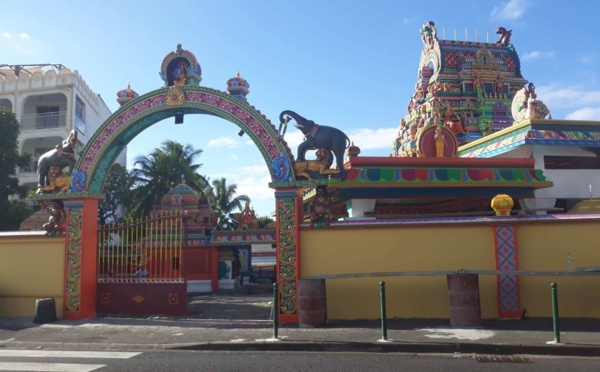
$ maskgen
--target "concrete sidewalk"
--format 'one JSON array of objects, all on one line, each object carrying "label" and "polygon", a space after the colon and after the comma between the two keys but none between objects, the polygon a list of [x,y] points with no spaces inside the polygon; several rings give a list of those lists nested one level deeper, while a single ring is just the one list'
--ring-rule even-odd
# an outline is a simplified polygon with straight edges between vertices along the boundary
[{"label": "concrete sidewalk", "polygon": [[387,323],[387,342],[383,341],[380,320],[329,322],[326,328],[313,329],[287,325],[279,326],[278,338],[274,339],[273,323],[269,320],[272,296],[268,293],[255,293],[246,295],[202,295],[191,298],[188,307],[189,315],[184,317],[147,316],[143,317],[99,317],[76,321],[61,320],[45,324],[34,324],[32,318],[0,318],[0,348],[34,348],[80,350],[140,350],[163,349],[260,351],[306,351],[444,353],[511,354],[525,354],[579,356],[600,356],[600,319],[561,319],[561,345],[549,344],[554,338],[551,319],[503,320],[484,320],[483,327],[475,329],[450,328],[448,319],[389,319]]},{"label": "concrete sidewalk", "polygon": [[551,319],[532,319],[521,321],[486,321],[481,329],[457,329],[446,326],[443,320],[388,320],[388,341],[383,343],[380,323],[372,321],[342,322],[332,322],[327,328],[313,329],[284,326],[279,328],[277,340],[273,338],[274,333],[271,321],[261,320],[237,320],[166,318],[111,318],[107,317],[73,321],[62,320],[42,325],[34,324],[30,318],[0,318],[0,348],[31,348],[85,350],[139,350],[162,349],[259,351],[304,351],[444,353],[513,354],[525,354],[579,356],[600,356],[600,321],[588,319],[562,319],[561,345],[547,344],[554,339]]}]

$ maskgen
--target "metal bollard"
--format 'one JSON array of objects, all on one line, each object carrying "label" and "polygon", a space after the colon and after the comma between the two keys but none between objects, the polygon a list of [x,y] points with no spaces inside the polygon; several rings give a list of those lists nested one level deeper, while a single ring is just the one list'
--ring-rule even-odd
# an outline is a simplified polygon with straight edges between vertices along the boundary
[{"label": "metal bollard", "polygon": [[383,341],[387,341],[387,323],[386,308],[385,287],[385,282],[381,280],[380,285],[380,298],[381,316],[382,338]]},{"label": "metal bollard", "polygon": [[554,339],[554,343],[560,343],[559,316],[558,301],[557,286],[557,282],[551,282],[551,297],[552,305],[553,323]]},{"label": "metal bollard", "polygon": [[278,339],[278,287],[277,283],[274,283],[273,286],[273,339]]}]

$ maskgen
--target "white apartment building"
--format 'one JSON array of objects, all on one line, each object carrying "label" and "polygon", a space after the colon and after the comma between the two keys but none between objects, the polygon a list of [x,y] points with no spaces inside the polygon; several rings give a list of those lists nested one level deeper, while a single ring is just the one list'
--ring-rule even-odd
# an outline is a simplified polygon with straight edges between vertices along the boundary
[{"label": "white apartment building", "polygon": [[[80,151],[95,132],[112,113],[100,96],[92,91],[76,70],[72,70],[60,64],[36,64],[34,65],[0,65],[0,105],[15,113],[17,119],[21,124],[21,132],[18,139],[20,153],[32,154],[32,160],[29,166],[18,170],[19,183],[31,189],[38,188],[37,164],[39,156],[53,148],[69,135],[72,129],[77,131]],[[126,148],[117,159],[118,164],[126,165]]]}]

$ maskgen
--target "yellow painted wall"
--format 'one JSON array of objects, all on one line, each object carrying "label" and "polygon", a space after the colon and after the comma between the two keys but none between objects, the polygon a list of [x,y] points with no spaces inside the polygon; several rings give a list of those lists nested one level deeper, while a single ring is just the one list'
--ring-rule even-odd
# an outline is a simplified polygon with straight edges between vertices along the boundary
[{"label": "yellow painted wall", "polygon": [[[469,270],[496,270],[494,230],[493,225],[417,226],[371,227],[365,225],[348,228],[307,229],[301,230],[301,278],[317,275],[410,271]],[[377,277],[327,280],[327,311],[329,319],[379,319],[379,283],[382,279],[386,284],[387,315],[391,318],[449,318],[449,303],[446,276],[387,276]],[[520,270],[566,270],[566,256],[570,251],[577,266],[600,265],[600,252],[592,236],[599,226],[597,222],[561,223],[524,223],[516,226]],[[521,302],[531,316],[551,316],[550,297],[550,282],[558,282],[561,317],[600,317],[600,296],[583,301],[586,294],[592,295],[600,290],[600,277],[520,277]],[[498,318],[496,275],[479,275],[479,283],[482,318]]]},{"label": "yellow painted wall", "polygon": [[[568,271],[567,256],[571,252],[574,267],[587,266],[600,266],[600,243],[598,239],[599,223],[555,223],[553,224],[539,224],[521,225],[517,227],[517,242],[519,249],[520,269],[534,271]],[[553,277],[520,277],[521,306],[526,308],[529,316],[552,316],[551,309],[551,295],[550,284],[554,281],[558,286],[559,312],[561,317],[593,317],[600,318],[600,296],[597,295],[600,290],[600,276],[588,277]]]},{"label": "yellow painted wall", "polygon": [[65,237],[27,236],[10,236],[2,235],[0,239],[0,317],[35,316],[35,300],[43,298],[55,298],[57,316],[62,318],[65,257]]}]

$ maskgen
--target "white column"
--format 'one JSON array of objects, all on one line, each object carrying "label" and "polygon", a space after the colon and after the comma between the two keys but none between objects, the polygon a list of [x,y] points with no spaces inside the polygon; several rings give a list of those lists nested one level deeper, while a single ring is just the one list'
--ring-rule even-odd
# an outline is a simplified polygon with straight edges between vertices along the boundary
[{"label": "white column", "polygon": [[352,199],[346,202],[349,215],[349,218],[344,220],[374,220],[376,217],[368,217],[363,214],[366,212],[370,212],[374,211],[376,200],[374,199]]},{"label": "white column", "polygon": [[543,215],[547,214],[547,210],[555,207],[556,199],[552,198],[526,198],[524,199],[520,199],[519,202],[521,209],[531,214]]}]

